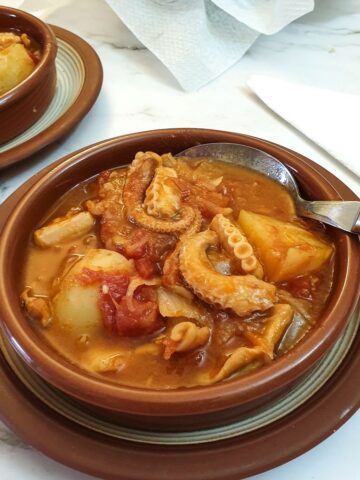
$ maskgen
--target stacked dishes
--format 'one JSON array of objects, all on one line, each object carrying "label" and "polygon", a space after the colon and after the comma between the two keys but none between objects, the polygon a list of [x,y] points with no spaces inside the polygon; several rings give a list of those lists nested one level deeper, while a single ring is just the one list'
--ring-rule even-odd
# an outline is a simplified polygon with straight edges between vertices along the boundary
[{"label": "stacked dishes", "polygon": [[[81,426],[96,433],[96,441],[104,446],[112,438],[112,446],[120,456],[130,449],[134,456],[138,455],[137,443],[145,444],[147,455],[155,460],[155,445],[161,445],[162,452],[168,452],[169,445],[197,445],[192,454],[203,456],[209,449],[218,454],[231,446],[232,460],[236,475],[248,475],[290,458],[306,448],[303,441],[287,449],[281,459],[273,452],[253,465],[236,462],[236,446],[247,449],[251,431],[259,445],[264,439],[264,427],[269,424],[269,435],[278,435],[280,426],[297,416],[315,398],[325,392],[330,378],[334,379],[352,353],[348,351],[357,340],[358,314],[353,315],[358,295],[358,286],[352,281],[359,276],[359,254],[356,240],[352,236],[331,228],[328,233],[335,250],[332,287],[321,315],[312,328],[297,344],[262,367],[209,385],[155,390],[125,385],[106,375],[90,372],[68,360],[45,340],[33,327],[21,306],[19,296],[24,286],[17,272],[21,272],[25,262],[28,243],[34,232],[48,216],[49,207],[75,186],[97,175],[104,170],[116,168],[131,161],[137,151],[178,152],[198,143],[225,142],[241,143],[261,149],[275,156],[297,172],[297,179],[306,197],[321,199],[353,199],[348,189],[324,170],[319,171],[312,162],[282,148],[251,137],[218,131],[189,129],[175,129],[140,133],[114,139],[84,149],[60,161],[52,168],[22,187],[23,198],[15,205],[8,199],[7,221],[3,229],[0,254],[1,281],[4,285],[1,312],[4,329],[3,349],[8,362],[15,373],[35,396],[50,407],[50,417],[56,412],[72,421],[67,433],[72,436]],[[333,426],[328,423],[308,437],[311,444],[321,439]],[[349,415],[359,400],[355,396],[350,400],[343,397]],[[142,478],[129,475],[125,467],[117,478]],[[73,465],[67,460],[46,448],[47,453]],[[77,467],[96,474],[96,470],[77,465]],[[214,469],[213,478],[219,478],[220,469]],[[89,439],[82,436],[80,450]],[[106,476],[106,466],[102,465],[101,476]],[[347,375],[343,375],[338,382],[346,382]],[[118,444],[116,439],[122,439],[127,444]],[[352,368],[359,368],[353,359]],[[336,408],[339,403],[333,402],[332,408]],[[45,445],[36,444],[43,450]]]}]

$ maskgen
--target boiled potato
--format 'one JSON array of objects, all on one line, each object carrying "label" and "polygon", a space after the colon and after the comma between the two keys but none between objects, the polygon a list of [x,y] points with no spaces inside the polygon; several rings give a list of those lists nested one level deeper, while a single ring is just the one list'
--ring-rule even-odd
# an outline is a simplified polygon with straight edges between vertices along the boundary
[{"label": "boiled potato", "polygon": [[285,281],[296,276],[309,273],[318,269],[328,260],[332,253],[333,249],[331,245],[319,239],[312,233],[302,228],[290,223],[281,221],[274,218],[244,210],[242,210],[239,215],[238,221],[251,244],[255,247],[268,277],[270,281]]},{"label": "boiled potato", "polygon": [[80,273],[85,268],[96,271],[113,272],[113,271],[131,274],[135,272],[134,264],[133,260],[129,260],[121,254],[114,251],[103,249],[89,249],[81,260],[75,264],[69,273]]},{"label": "boiled potato", "polygon": [[134,272],[133,260],[128,260],[119,253],[103,249],[90,249],[80,261],[76,263],[61,281],[59,293],[55,297],[53,301],[54,311],[58,321],[65,326],[78,329],[83,333],[88,329],[95,326],[101,325],[101,313],[99,307],[99,295],[100,293],[99,282],[95,282],[90,285],[84,285],[75,277],[85,268],[95,271],[126,273],[130,275]]},{"label": "boiled potato", "polygon": [[35,63],[29,55],[24,45],[22,44],[13,44],[8,47],[0,51],[0,95],[1,95],[13,88],[31,74],[35,67]]}]

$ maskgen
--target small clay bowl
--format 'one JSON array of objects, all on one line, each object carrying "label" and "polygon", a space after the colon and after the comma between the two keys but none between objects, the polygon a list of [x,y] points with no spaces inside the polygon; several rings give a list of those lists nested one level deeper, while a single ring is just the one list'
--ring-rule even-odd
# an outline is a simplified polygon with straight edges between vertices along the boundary
[{"label": "small clay bowl", "polygon": [[295,175],[305,198],[322,200],[339,199],[351,200],[355,197],[348,188],[329,173],[303,157],[268,142],[240,134],[198,129],[170,129],[137,133],[102,142],[70,155],[41,175],[32,187],[24,195],[10,214],[3,231],[0,243],[0,313],[3,329],[12,346],[27,364],[49,383],[81,402],[96,415],[111,417],[112,421],[144,429],[181,431],[199,429],[231,422],[279,395],[296,382],[318,362],[340,336],[354,310],[359,294],[360,256],[357,238],[338,230],[329,228],[329,232],[336,247],[334,284],[325,309],[321,318],[311,332],[289,352],[255,372],[211,386],[184,389],[155,391],[118,385],[90,374],[70,364],[40,338],[32,328],[20,305],[21,277],[27,245],[34,229],[52,206],[62,195],[80,182],[97,174],[102,170],[128,164],[136,152],[150,150],[160,153],[170,152],[174,154],[196,144],[214,142],[235,142],[259,148],[275,156],[291,168]]},{"label": "small clay bowl", "polygon": [[19,84],[7,92],[0,96],[0,144],[4,143],[22,133],[37,121],[43,114],[49,105],[55,93],[56,81],[56,74],[55,61],[57,49],[56,37],[49,26],[34,16],[20,10],[0,6],[0,31],[16,30],[27,34],[39,44],[41,49],[41,59],[32,73]]}]

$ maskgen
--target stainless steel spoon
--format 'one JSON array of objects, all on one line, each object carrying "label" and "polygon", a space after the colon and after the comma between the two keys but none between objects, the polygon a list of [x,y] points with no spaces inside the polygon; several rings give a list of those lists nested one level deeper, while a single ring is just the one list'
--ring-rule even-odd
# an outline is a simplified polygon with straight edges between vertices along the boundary
[{"label": "stainless steel spoon", "polygon": [[300,216],[308,217],[322,222],[352,233],[360,234],[360,201],[308,201],[303,199],[300,195],[297,184],[292,174],[284,164],[272,156],[258,149],[239,144],[229,143],[211,143],[194,146],[179,153],[175,156],[184,156],[192,158],[205,157],[226,162],[238,164],[257,171],[275,180],[283,185],[287,189],[294,199],[297,211]]}]

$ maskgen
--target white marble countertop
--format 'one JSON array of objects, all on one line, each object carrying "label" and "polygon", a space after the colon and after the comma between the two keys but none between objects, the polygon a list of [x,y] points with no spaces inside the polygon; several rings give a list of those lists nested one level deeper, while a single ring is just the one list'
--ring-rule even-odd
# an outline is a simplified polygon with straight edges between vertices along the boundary
[{"label": "white marble countertop", "polygon": [[[77,4],[83,13],[75,17],[64,11],[57,14],[56,23],[81,35],[96,48],[104,67],[104,84],[99,99],[89,114],[68,137],[29,160],[0,173],[0,201],[2,201],[22,183],[45,165],[79,148],[103,139],[127,133],[149,129],[173,127],[200,127],[236,131],[261,137],[287,146],[311,158],[335,174],[360,195],[359,179],[341,164],[263,105],[246,87],[246,80],[253,74],[263,74],[360,95],[360,0],[316,0],[316,10],[271,37],[260,37],[243,59],[219,78],[197,92],[184,93],[164,66],[131,35],[119,20],[113,18],[105,6],[95,14],[85,0],[78,0]],[[304,455],[280,467],[252,478],[259,480],[311,480],[359,479],[360,415],[358,411],[339,431]],[[46,480],[50,475],[53,480],[83,479],[90,478],[56,463],[24,444],[0,422],[0,478]],[[104,25],[103,31],[95,36],[91,34],[94,23]],[[118,32],[115,41],[107,36],[109,30]],[[354,388],[359,388],[358,379],[354,379]],[[6,6],[14,3],[4,1]]]}]

